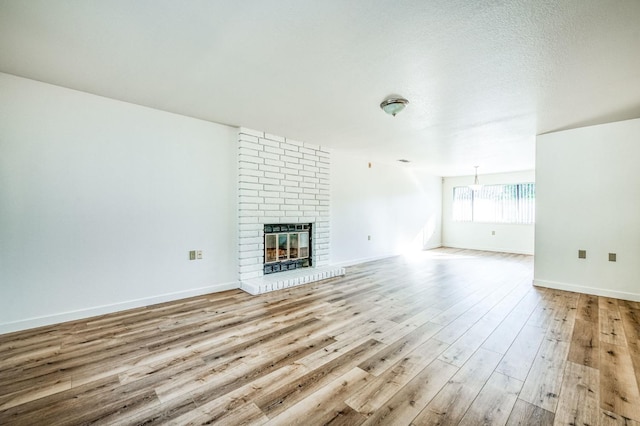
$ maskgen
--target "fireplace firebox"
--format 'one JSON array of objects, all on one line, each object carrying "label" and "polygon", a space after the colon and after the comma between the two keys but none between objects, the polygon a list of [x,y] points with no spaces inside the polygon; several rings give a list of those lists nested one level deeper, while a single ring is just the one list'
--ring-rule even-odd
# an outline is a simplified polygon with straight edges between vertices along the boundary
[{"label": "fireplace firebox", "polygon": [[264,225],[264,274],[268,274],[312,266],[312,247],[311,243],[312,235],[312,224],[307,223],[305,224],[280,224]]}]

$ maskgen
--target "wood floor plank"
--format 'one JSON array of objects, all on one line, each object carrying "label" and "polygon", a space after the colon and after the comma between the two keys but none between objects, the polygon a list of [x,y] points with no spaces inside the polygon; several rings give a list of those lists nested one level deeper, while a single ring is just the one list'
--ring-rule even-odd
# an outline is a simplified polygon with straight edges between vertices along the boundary
[{"label": "wood floor plank", "polygon": [[636,421],[640,421],[640,395],[634,373],[632,362],[628,351],[626,347],[601,342],[600,387],[600,407],[605,410],[618,414],[622,416]]},{"label": "wood floor plank", "polygon": [[600,310],[609,310],[618,311],[618,303],[617,299],[607,297],[599,296],[598,299],[599,305],[598,305]]},{"label": "wood floor plank", "polygon": [[214,424],[222,426],[228,425],[230,426],[241,425],[245,426],[256,425],[261,425],[268,421],[267,417],[252,401],[239,407],[227,416],[220,418],[211,418],[207,412],[204,417],[199,419],[198,424]]},{"label": "wood floor plank", "polygon": [[525,381],[534,362],[536,355],[545,335],[545,331],[537,326],[525,325],[497,367],[496,371],[524,382]]},{"label": "wood floor plank", "polygon": [[363,425],[408,425],[419,414],[422,409],[439,391],[456,372],[458,369],[451,365],[438,360],[435,360],[424,369],[405,386],[381,407],[372,414]]},{"label": "wood floor plank", "polygon": [[287,327],[281,328],[273,328],[271,332],[263,334],[250,339],[242,339],[242,341],[231,345],[221,345],[216,347],[215,351],[206,353],[202,355],[202,360],[206,363],[215,363],[221,359],[225,359],[230,357],[234,357],[254,348],[267,345],[274,341],[283,338],[289,338],[290,334],[294,332],[302,334],[316,325],[316,330],[322,328],[319,320],[312,318],[308,319],[295,323]]},{"label": "wood floor plank", "polygon": [[352,340],[360,337],[361,336],[367,336],[371,338],[376,338],[378,334],[383,334],[395,327],[396,323],[380,318],[375,315],[368,316],[368,318],[363,318],[357,321],[353,321],[349,324],[340,329],[332,331],[329,335],[336,340]]},{"label": "wood floor plank", "polygon": [[379,341],[386,344],[392,343],[399,338],[405,336],[426,323],[432,318],[440,312],[440,310],[431,308],[425,308],[423,311],[411,317],[382,333],[378,334],[375,338]]},{"label": "wood floor plank", "polygon": [[503,298],[510,292],[515,289],[510,286],[502,286],[491,293],[463,314],[458,317],[439,332],[435,337],[440,340],[446,343],[452,343],[465,333],[470,328]]},{"label": "wood floor plank", "polygon": [[93,350],[89,354],[82,356],[68,358],[63,356],[53,357],[47,360],[34,359],[32,365],[27,365],[18,370],[19,374],[17,377],[11,371],[6,377],[4,374],[0,375],[0,382],[3,382],[2,386],[9,382],[15,384],[16,381],[24,380],[28,377],[33,378],[44,376],[50,376],[54,373],[62,371],[69,377],[80,373],[87,368],[94,370],[99,369],[110,372],[123,366],[122,360],[134,358],[148,353],[147,348],[132,344],[120,343],[114,346],[106,344],[99,350]]},{"label": "wood floor plank", "polygon": [[554,414],[535,405],[529,403],[520,399],[518,399],[515,404],[513,409],[506,424],[508,426],[533,426],[552,425],[554,421]]},{"label": "wood floor plank", "polygon": [[[176,399],[168,403],[161,404],[131,413],[130,417],[120,416],[116,413],[111,420],[111,424],[147,425],[168,424],[175,424],[175,420],[188,413],[197,413],[197,408],[195,403],[187,398],[182,399]],[[101,422],[106,425],[110,423],[105,422]]]},{"label": "wood floor plank", "polygon": [[569,343],[546,336],[543,341],[527,377],[520,395],[521,399],[551,412],[555,413],[560,391],[569,347]]},{"label": "wood floor plank", "polygon": [[455,425],[459,423],[491,375],[501,358],[501,355],[484,349],[479,349],[469,360],[448,382],[440,391],[412,421],[412,425]]},{"label": "wood floor plank", "polygon": [[376,351],[383,345],[372,339],[371,339],[331,361],[308,373],[304,376],[300,378],[282,385],[277,391],[259,398],[255,401],[257,406],[270,418],[272,418],[325,385],[337,376],[343,374]]},{"label": "wood floor plank", "polygon": [[357,425],[365,421],[366,417],[345,405],[344,400],[349,394],[354,393],[367,384],[372,376],[360,368],[355,367],[297,403],[290,408],[271,419],[267,424],[272,425],[315,425],[334,424]]},{"label": "wood floor plank", "polygon": [[432,319],[432,322],[438,323],[444,326],[449,324],[487,297],[486,293],[479,289],[470,295],[459,301]]},{"label": "wood floor plank", "polygon": [[597,369],[599,366],[600,352],[599,348],[600,342],[599,323],[588,321],[577,318],[575,321],[568,357],[569,361],[589,367]]},{"label": "wood floor plank", "polygon": [[[245,405],[249,403],[256,405],[252,402],[262,396],[276,391],[281,385],[281,383],[299,378],[309,372],[309,369],[299,364],[289,364],[243,385],[221,396],[215,396],[205,393],[196,396],[198,401],[197,412],[193,414],[185,413],[180,417],[175,420],[178,425],[203,422],[214,423],[229,418],[235,419],[235,413]],[[268,417],[260,410],[263,415],[264,422],[268,421]]]},{"label": "wood floor plank", "polygon": [[606,343],[623,346],[627,345],[622,318],[618,309],[601,309],[599,317],[600,321],[600,340]]},{"label": "wood floor plank", "polygon": [[586,321],[598,323],[599,311],[599,300],[598,296],[591,295],[585,294],[580,294],[579,297],[576,315],[576,318]]},{"label": "wood floor plank", "polygon": [[532,256],[443,248],[405,256],[392,257],[347,267],[347,275],[253,297],[237,289],[170,302],[0,336],[0,425],[155,424],[350,424],[522,424],[629,425],[638,426],[640,375],[640,303],[532,287]]},{"label": "wood floor plank", "polygon": [[[188,411],[180,412],[178,416],[171,416],[160,420],[159,424],[165,424],[178,426],[215,424],[216,425],[263,425],[269,420],[253,402],[247,402],[239,404],[235,404],[227,398],[222,398],[218,401],[222,404],[227,403],[234,408],[225,409],[221,409],[209,411],[200,407]],[[134,424],[152,424],[156,423],[156,418],[149,418]]]},{"label": "wood floor plank", "polygon": [[54,419],[57,424],[78,424],[89,419],[95,419],[105,414],[110,410],[117,410],[117,406],[122,406],[123,400],[117,397],[135,398],[142,402],[157,403],[157,399],[153,390],[138,387],[122,389],[116,376],[110,376],[78,388],[73,388],[0,411],[0,424],[20,424],[31,425],[38,424],[43,419]]},{"label": "wood floor plank", "polygon": [[579,297],[574,326],[568,358],[569,361],[597,369],[599,368],[599,358],[600,354],[599,347],[600,337],[599,300],[597,296],[582,294]]},{"label": "wood floor plank", "polygon": [[403,357],[381,374],[376,377],[371,378],[367,384],[354,395],[345,400],[346,403],[357,411],[366,415],[371,415],[398,392],[417,375],[431,363],[448,345],[434,339],[430,339]]},{"label": "wood floor plank", "polygon": [[438,324],[427,322],[410,333],[405,336],[400,338],[361,363],[359,365],[360,368],[372,375],[377,376],[386,370],[391,366],[428,340],[443,327]]},{"label": "wood floor plank", "polygon": [[601,412],[599,405],[599,371],[593,368],[571,362],[567,362],[565,370],[564,377],[554,421],[554,425],[564,425],[568,426],[581,425],[598,425]]},{"label": "wood floor plank", "polygon": [[598,425],[603,426],[640,426],[640,422],[637,422],[622,415],[603,410],[602,409]]},{"label": "wood floor plank", "polygon": [[30,348],[28,350],[19,352],[17,351],[12,351],[6,352],[2,355],[0,355],[0,363],[6,368],[12,368],[19,367],[25,364],[36,362],[40,360],[46,359],[56,355],[61,351],[61,344],[52,344],[47,346],[34,349]]},{"label": "wood floor plank", "polygon": [[[340,340],[330,344],[321,350],[313,352],[297,360],[296,359],[296,364],[302,365],[311,370],[318,368],[342,356],[346,353],[364,344],[372,339],[368,336],[364,336],[354,340]],[[380,344],[380,350],[388,345]]]},{"label": "wood floor plank", "polygon": [[637,304],[626,301],[625,300],[621,305],[620,309],[627,342],[627,345],[634,369],[638,387],[640,390],[640,308],[636,308]]},{"label": "wood floor plank", "polygon": [[200,405],[217,398],[278,369],[292,363],[308,354],[320,350],[334,340],[327,337],[321,337],[313,341],[305,341],[293,347],[285,346],[279,352],[264,358],[260,363],[247,365],[241,362],[240,367],[231,373],[225,372],[226,368],[220,371],[221,364],[217,364],[203,371],[197,376],[190,374],[180,380],[167,381],[158,386],[155,390],[160,399],[164,401],[189,392],[196,403]]},{"label": "wood floor plank", "polygon": [[515,404],[523,382],[509,377],[500,373],[493,373],[469,408],[460,422],[459,425],[475,426],[480,425],[493,425],[506,424],[507,421]]},{"label": "wood floor plank", "polygon": [[482,345],[483,348],[495,352],[505,354],[524,326],[532,313],[539,304],[541,300],[541,296],[539,290],[535,288],[531,288],[528,292],[509,314],[500,325],[493,330],[491,335]]},{"label": "wood floor plank", "polygon": [[544,289],[548,290],[543,293],[541,302],[534,310],[527,321],[527,325],[535,326],[547,330],[554,317],[557,305],[554,301],[554,296],[557,296],[558,292],[557,290]]},{"label": "wood floor plank", "polygon": [[[23,332],[18,332],[3,334],[0,343],[0,354],[4,355],[9,353],[18,354],[35,350],[52,345],[60,345],[60,334],[45,330],[39,333],[28,330]],[[38,331],[42,329],[34,329]],[[8,359],[8,357],[2,359]]]},{"label": "wood floor plank", "polygon": [[490,310],[446,350],[440,357],[443,361],[448,362],[459,367],[463,365],[487,339],[502,324],[504,320],[514,309],[529,291],[529,285],[525,286],[520,285],[505,298],[504,298]]},{"label": "wood floor plank", "polygon": [[1,411],[39,399],[67,390],[71,389],[71,377],[53,382],[48,379],[40,386],[37,385],[8,394],[3,395],[0,398],[0,411]]},{"label": "wood floor plank", "polygon": [[548,328],[547,337],[565,342],[570,342],[572,337],[574,324],[577,312],[577,308],[579,296],[577,293],[564,293],[557,296],[554,301],[555,307],[554,314]]}]

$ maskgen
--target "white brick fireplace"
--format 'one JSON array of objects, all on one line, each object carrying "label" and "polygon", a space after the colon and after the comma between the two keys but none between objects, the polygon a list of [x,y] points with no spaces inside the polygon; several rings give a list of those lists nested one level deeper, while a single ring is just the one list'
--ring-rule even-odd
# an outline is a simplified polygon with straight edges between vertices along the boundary
[{"label": "white brick fireplace", "polygon": [[[255,294],[271,291],[344,274],[344,268],[333,268],[329,266],[330,208],[329,174],[331,153],[319,146],[292,140],[240,127],[238,164],[239,188],[239,279],[243,290]],[[264,224],[312,223],[312,267],[277,273],[264,276]]]}]

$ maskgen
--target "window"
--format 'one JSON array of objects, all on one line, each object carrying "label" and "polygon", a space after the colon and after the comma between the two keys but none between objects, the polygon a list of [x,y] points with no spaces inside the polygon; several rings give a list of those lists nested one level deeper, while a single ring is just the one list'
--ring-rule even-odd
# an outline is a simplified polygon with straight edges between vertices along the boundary
[{"label": "window", "polygon": [[535,183],[530,183],[517,184],[484,185],[479,191],[474,191],[467,187],[453,187],[453,220],[467,222],[509,223],[514,224],[533,224],[535,220]]}]

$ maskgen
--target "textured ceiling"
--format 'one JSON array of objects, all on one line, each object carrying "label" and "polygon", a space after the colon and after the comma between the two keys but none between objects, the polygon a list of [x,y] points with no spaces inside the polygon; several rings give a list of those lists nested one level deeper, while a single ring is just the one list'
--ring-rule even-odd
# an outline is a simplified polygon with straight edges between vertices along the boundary
[{"label": "textured ceiling", "polygon": [[[562,129],[640,117],[640,1],[636,0],[473,0],[412,1],[324,0],[185,1],[181,0],[0,0],[0,71],[142,105],[225,124],[245,126],[317,144],[357,152],[374,161],[394,161],[404,157],[438,175],[472,174],[474,165],[480,165],[480,173],[533,169],[536,134]],[[385,115],[377,105],[391,93],[409,98],[410,105],[395,118]]]}]

